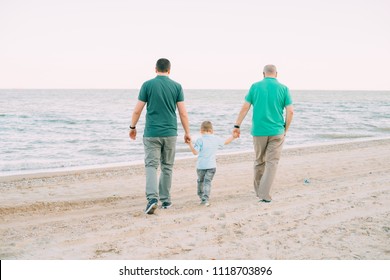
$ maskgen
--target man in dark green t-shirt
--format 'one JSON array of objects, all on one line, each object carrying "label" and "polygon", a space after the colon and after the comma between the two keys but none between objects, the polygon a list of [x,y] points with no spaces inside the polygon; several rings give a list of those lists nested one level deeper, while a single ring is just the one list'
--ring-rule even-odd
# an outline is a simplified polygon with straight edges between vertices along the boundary
[{"label": "man in dark green t-shirt", "polygon": [[[162,58],[157,61],[156,66],[157,77],[145,82],[142,86],[140,90],[137,103],[133,112],[129,135],[131,139],[135,140],[137,133],[136,126],[145,105],[147,108],[145,129],[143,139],[145,154],[146,186],[146,197],[148,201],[145,211],[146,214],[153,214],[158,205],[158,198],[162,203],[162,208],[166,209],[172,206],[170,191],[172,180],[172,173],[176,149],[177,129],[177,123],[176,108],[178,108],[180,119],[185,132],[184,139],[186,143],[191,141],[188,117],[184,101],[184,95],[181,85],[169,78],[171,65],[169,60]],[[157,176],[157,169],[161,163],[161,174],[158,183]]]},{"label": "man in dark green t-shirt", "polygon": [[[252,85],[246,97],[244,103],[234,126],[233,134],[240,134],[240,126],[251,106],[253,106],[252,129],[253,140],[255,152],[254,175],[254,188],[257,196],[261,202],[271,202],[270,190],[276,174],[277,167],[280,157],[285,136],[292,120],[293,116],[293,109],[292,100],[288,88],[277,81],[277,71],[275,65],[265,65],[263,72],[264,79]],[[285,109],[286,117],[282,117]]]}]

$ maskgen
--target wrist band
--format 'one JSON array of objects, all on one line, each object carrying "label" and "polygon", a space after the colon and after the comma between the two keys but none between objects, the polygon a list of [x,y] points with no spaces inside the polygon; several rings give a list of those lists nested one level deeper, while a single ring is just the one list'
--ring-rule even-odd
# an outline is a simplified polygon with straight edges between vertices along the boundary
[{"label": "wrist band", "polygon": [[239,130],[240,126],[238,125],[234,125],[234,128],[238,128]]},{"label": "wrist band", "polygon": [[133,128],[130,124],[129,128],[132,129],[136,129],[136,126],[133,126]]}]

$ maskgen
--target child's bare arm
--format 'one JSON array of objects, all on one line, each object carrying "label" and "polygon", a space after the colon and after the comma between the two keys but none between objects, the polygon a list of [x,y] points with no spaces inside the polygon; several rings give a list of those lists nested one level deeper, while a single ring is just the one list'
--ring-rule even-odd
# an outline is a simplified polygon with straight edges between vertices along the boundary
[{"label": "child's bare arm", "polygon": [[187,143],[191,151],[194,155],[198,155],[198,151],[196,151],[192,143],[192,141],[190,141]]},{"label": "child's bare arm", "polygon": [[229,144],[236,138],[238,138],[233,136],[233,135],[231,136],[227,139],[225,140],[224,145],[228,145]]}]

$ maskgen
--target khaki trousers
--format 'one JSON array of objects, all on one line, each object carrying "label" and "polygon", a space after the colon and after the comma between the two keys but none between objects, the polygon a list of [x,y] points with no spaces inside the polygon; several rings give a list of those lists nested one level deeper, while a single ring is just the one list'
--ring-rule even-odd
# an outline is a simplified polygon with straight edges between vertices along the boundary
[{"label": "khaki trousers", "polygon": [[254,136],[253,141],[255,153],[254,170],[254,187],[256,195],[260,199],[271,200],[270,191],[276,174],[278,163],[280,158],[285,136],[283,134],[275,136]]}]

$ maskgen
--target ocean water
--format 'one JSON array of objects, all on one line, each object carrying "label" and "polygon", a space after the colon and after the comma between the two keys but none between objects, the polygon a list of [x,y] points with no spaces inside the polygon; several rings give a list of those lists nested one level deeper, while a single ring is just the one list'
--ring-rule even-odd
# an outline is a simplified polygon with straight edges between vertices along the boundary
[{"label": "ocean water", "polygon": [[[137,140],[133,141],[129,139],[128,134],[132,111],[137,100],[138,90],[0,90],[0,176],[51,170],[81,168],[92,166],[119,165],[143,161],[144,156],[142,140],[145,110],[137,126],[138,130]],[[390,137],[390,91],[291,91],[294,104],[295,115],[284,146],[290,146],[386,137]],[[216,134],[222,137],[228,137],[243,102],[247,90],[185,90],[185,99],[189,115],[193,139],[199,138],[199,126],[202,121],[209,120],[213,123]],[[227,153],[252,150],[252,139],[250,135],[251,117],[251,110],[242,124],[242,134],[240,138],[224,148],[220,153]],[[183,143],[183,131],[179,121],[177,152],[177,158],[191,156],[187,145]]]}]

